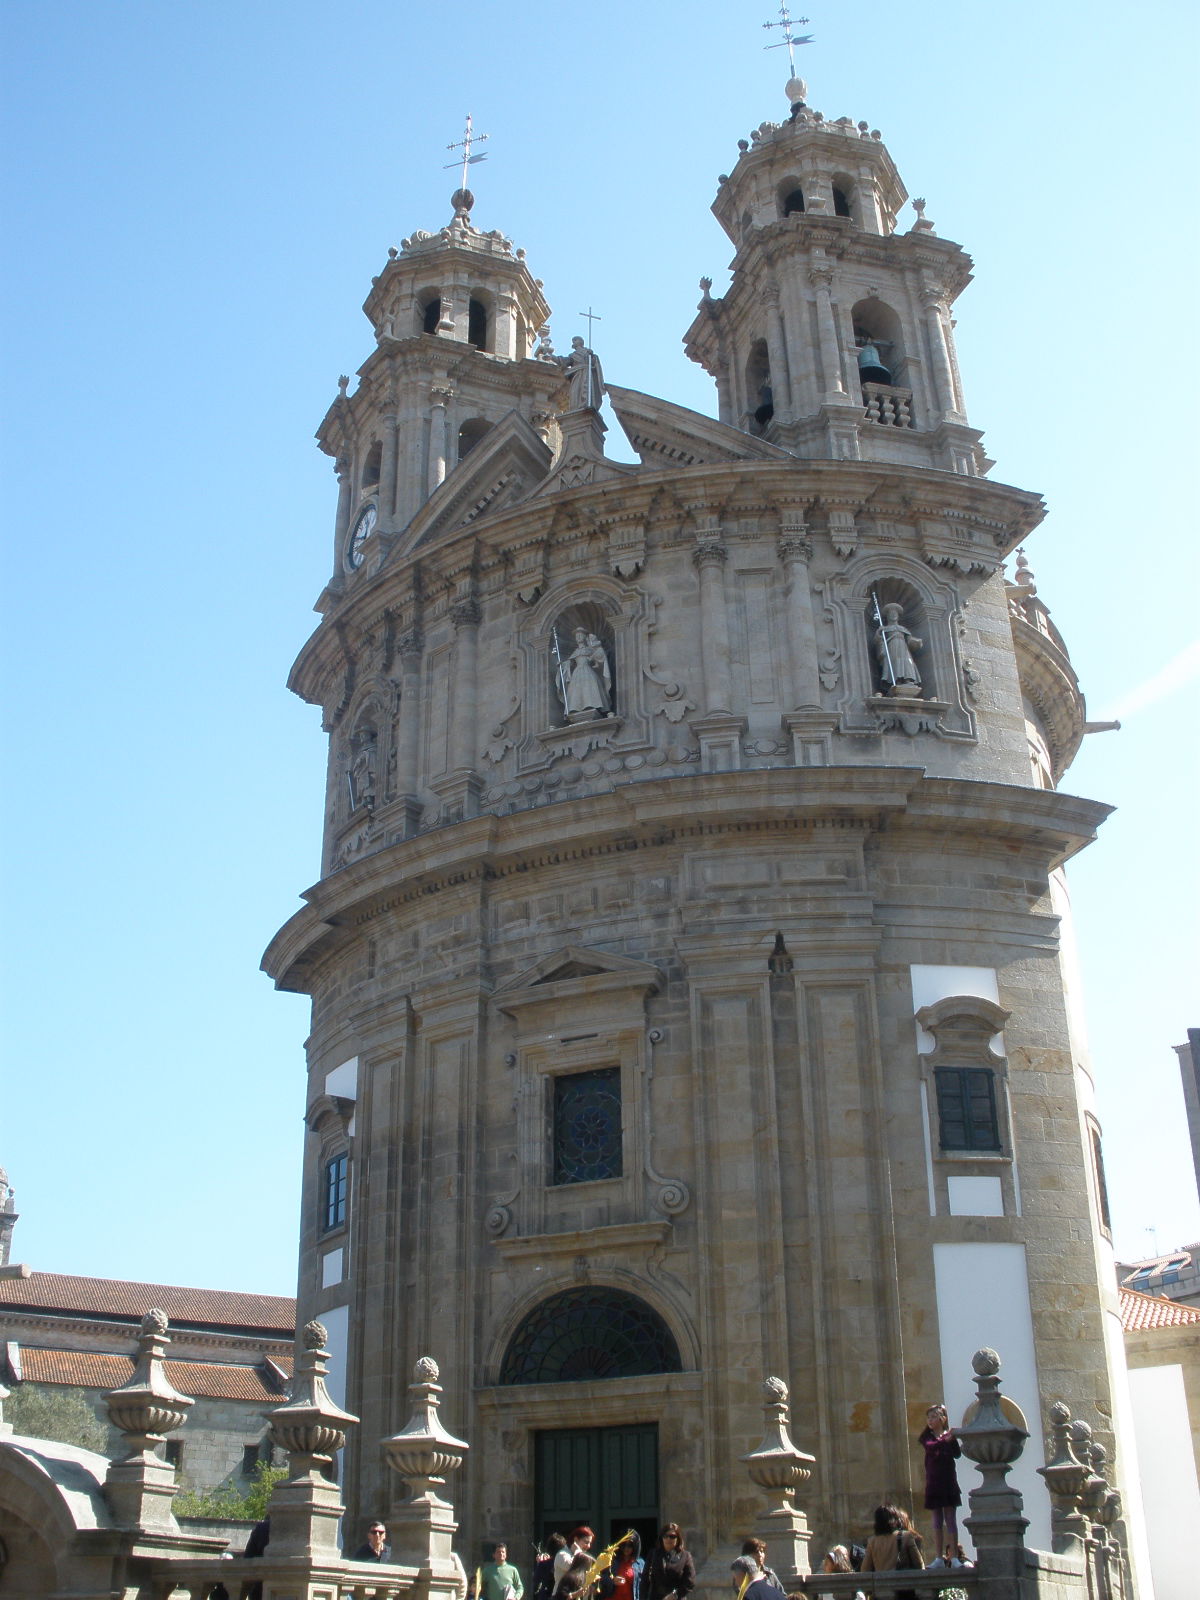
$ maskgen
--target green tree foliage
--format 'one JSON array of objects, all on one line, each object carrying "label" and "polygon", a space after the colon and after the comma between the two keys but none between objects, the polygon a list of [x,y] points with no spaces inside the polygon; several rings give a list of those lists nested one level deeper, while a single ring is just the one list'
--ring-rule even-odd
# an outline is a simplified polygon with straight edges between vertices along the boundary
[{"label": "green tree foliage", "polygon": [[257,1522],[265,1516],[272,1489],[287,1475],[286,1467],[275,1467],[262,1460],[256,1466],[255,1478],[243,1494],[234,1483],[228,1483],[204,1492],[184,1487],[174,1500],[172,1508],[176,1516]]},{"label": "green tree foliage", "polygon": [[88,1391],[75,1387],[23,1383],[14,1388],[4,1405],[5,1421],[11,1424],[18,1435],[55,1441],[104,1454],[107,1450],[108,1429],[98,1418],[88,1399]]}]

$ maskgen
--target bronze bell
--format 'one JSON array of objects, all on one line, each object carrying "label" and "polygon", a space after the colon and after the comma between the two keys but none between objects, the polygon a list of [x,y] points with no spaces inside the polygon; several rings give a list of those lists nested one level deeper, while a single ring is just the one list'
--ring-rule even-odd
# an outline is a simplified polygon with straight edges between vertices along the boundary
[{"label": "bronze bell", "polygon": [[858,355],[861,382],[888,385],[892,385],[892,375],[889,369],[883,365],[879,352],[874,343],[869,342],[860,347]]}]

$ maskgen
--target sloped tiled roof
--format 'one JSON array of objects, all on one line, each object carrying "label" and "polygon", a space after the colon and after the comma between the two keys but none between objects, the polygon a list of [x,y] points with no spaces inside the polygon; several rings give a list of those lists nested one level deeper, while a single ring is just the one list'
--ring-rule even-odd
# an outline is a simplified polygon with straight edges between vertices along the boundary
[{"label": "sloped tiled roof", "polygon": [[[116,1354],[48,1349],[21,1345],[20,1352],[22,1381],[110,1390],[127,1382],[135,1369],[132,1357]],[[236,1363],[209,1363],[166,1360],[165,1365],[167,1380],[179,1390],[196,1398],[215,1398],[279,1404],[284,1390],[265,1366]]]},{"label": "sloped tiled roof", "polygon": [[137,1323],[150,1308],[163,1309],[172,1323],[196,1327],[242,1329],[281,1339],[291,1339],[295,1324],[295,1302],[291,1298],[35,1272],[28,1276],[0,1275],[0,1315],[7,1308],[58,1313],[75,1317],[100,1317]]},{"label": "sloped tiled roof", "polygon": [[1122,1287],[1119,1292],[1122,1325],[1125,1332],[1200,1324],[1200,1308],[1184,1305],[1169,1299],[1149,1295]]}]

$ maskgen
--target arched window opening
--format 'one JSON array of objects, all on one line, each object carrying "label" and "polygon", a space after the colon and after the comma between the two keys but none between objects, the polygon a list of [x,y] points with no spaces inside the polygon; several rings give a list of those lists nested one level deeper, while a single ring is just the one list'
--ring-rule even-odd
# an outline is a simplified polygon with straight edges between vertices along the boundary
[{"label": "arched window opening", "polygon": [[797,178],[791,177],[780,184],[777,191],[777,200],[780,217],[785,217],[791,214],[805,212],[805,198],[800,182]]},{"label": "arched window opening", "polygon": [[900,318],[890,306],[873,297],[857,303],[852,310],[852,321],[863,402],[868,420],[911,429],[914,425],[911,390],[907,387],[907,366]]},{"label": "arched window opening", "polygon": [[466,456],[492,428],[493,424],[482,418],[470,418],[460,427],[458,437],[458,461],[463,460]]},{"label": "arched window opening", "polygon": [[421,331],[426,334],[436,335],[441,317],[442,302],[440,294],[435,294],[424,303],[421,313]]},{"label": "arched window opening", "polygon": [[925,607],[918,592],[909,584],[899,578],[884,578],[873,585],[867,599],[864,622],[870,645],[873,693],[880,695],[935,699]]},{"label": "arched window opening", "polygon": [[553,686],[552,704],[559,724],[589,721],[616,714],[615,640],[612,628],[598,603],[587,601],[566,608],[553,622],[550,638],[550,663]]},{"label": "arched window opening", "polygon": [[364,462],[361,478],[361,486],[364,490],[377,485],[380,480],[382,456],[382,442],[377,440],[372,443]]},{"label": "arched window opening", "polygon": [[743,211],[740,220],[740,236],[743,242],[751,230],[752,224],[752,215],[751,210],[747,209]]},{"label": "arched window opening", "polygon": [[676,1341],[661,1316],[642,1300],[624,1291],[600,1287],[569,1289],[549,1297],[532,1310],[511,1340],[503,1360],[499,1380],[502,1385],[606,1380],[682,1371],[682,1365]]},{"label": "arched window opening", "polygon": [[845,189],[834,183],[832,190],[834,206],[834,215],[842,217],[851,218],[853,214],[850,199]]},{"label": "arched window opening", "polygon": [[488,314],[486,306],[479,299],[471,298],[468,308],[468,342],[480,350],[486,350],[488,342]]},{"label": "arched window opening", "polygon": [[752,346],[747,360],[746,379],[747,412],[750,419],[750,432],[763,434],[771,421],[774,413],[769,356],[765,340],[758,340]]}]

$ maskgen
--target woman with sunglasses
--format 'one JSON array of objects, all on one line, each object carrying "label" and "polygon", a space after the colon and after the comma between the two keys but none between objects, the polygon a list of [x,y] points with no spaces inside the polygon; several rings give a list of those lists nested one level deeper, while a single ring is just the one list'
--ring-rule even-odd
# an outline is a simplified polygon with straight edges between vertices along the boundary
[{"label": "woman with sunglasses", "polygon": [[696,1578],[694,1560],[684,1547],[682,1531],[677,1523],[669,1522],[663,1527],[646,1567],[640,1600],[684,1600],[695,1586]]}]

